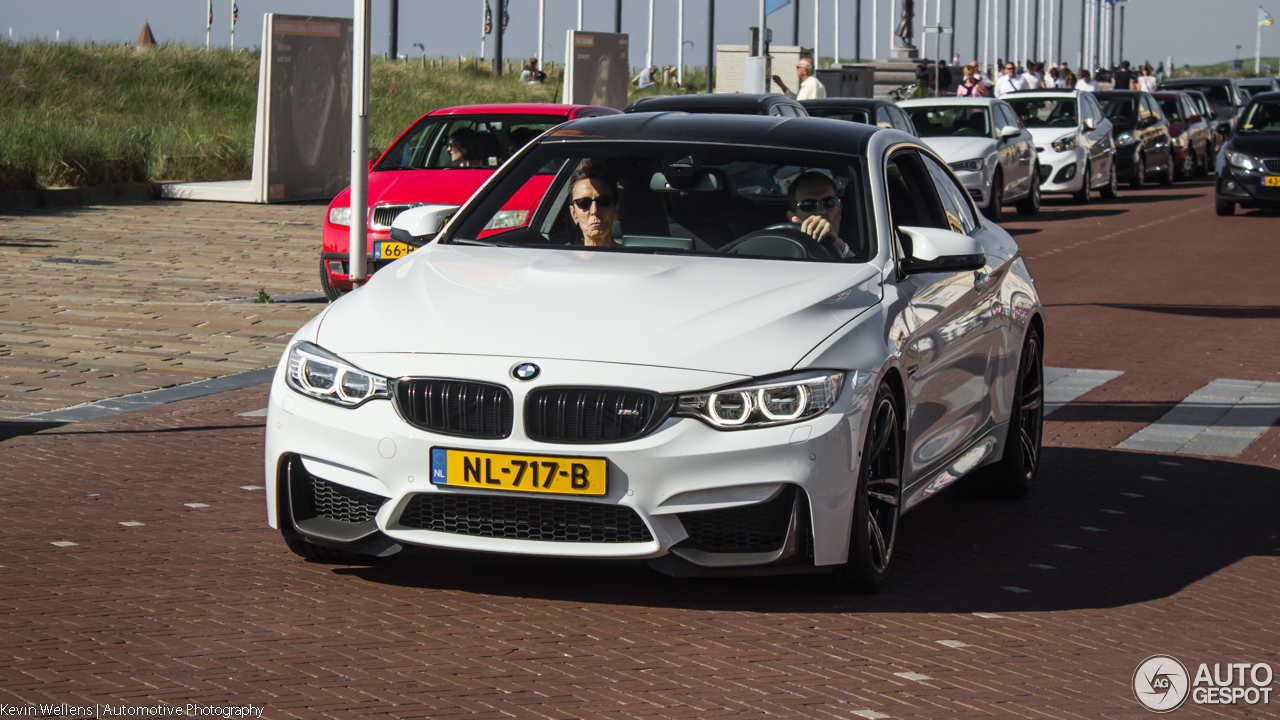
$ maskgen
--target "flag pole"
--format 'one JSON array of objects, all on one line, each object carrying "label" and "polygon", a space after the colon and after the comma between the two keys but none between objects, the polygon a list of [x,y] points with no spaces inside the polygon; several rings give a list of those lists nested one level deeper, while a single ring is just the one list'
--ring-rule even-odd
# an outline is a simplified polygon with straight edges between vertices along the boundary
[{"label": "flag pole", "polygon": [[206,51],[210,50],[211,38],[211,29],[213,8],[212,7],[212,0],[208,0],[208,10],[206,28]]},{"label": "flag pole", "polygon": [[232,9],[230,19],[230,41],[231,49],[234,53],[235,47],[234,35],[235,29],[235,0],[232,0]]},{"label": "flag pole", "polygon": [[368,172],[369,86],[369,31],[370,0],[354,0],[352,88],[350,212],[348,273],[354,290],[364,284],[367,277]]},{"label": "flag pole", "polygon": [[[1259,17],[1256,29],[1255,69],[1255,74],[1260,74],[1261,72],[1260,54],[1261,38],[1261,30],[1262,24],[1261,17]],[[1259,6],[1260,13],[1264,12],[1261,6]]]}]

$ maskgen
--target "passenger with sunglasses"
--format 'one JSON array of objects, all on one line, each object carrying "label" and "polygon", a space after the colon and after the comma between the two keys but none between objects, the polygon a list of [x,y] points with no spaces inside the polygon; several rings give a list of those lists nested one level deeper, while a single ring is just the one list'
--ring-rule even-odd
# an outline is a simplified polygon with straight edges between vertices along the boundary
[{"label": "passenger with sunglasses", "polygon": [[617,186],[615,181],[596,166],[584,162],[570,177],[570,216],[582,232],[584,244],[588,246],[614,246],[613,231],[614,222],[618,219]]},{"label": "passenger with sunglasses", "polygon": [[806,234],[833,249],[838,257],[850,257],[853,253],[838,235],[842,217],[842,205],[835,182],[827,174],[816,171],[807,171],[798,176],[791,184],[788,190],[788,220],[800,224],[800,230]]}]

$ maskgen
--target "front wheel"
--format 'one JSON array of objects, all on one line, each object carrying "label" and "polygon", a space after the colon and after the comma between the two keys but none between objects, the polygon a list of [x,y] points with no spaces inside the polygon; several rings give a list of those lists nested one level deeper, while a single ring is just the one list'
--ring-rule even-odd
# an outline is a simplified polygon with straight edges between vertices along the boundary
[{"label": "front wheel", "polygon": [[987,217],[994,222],[999,223],[1003,218],[1003,181],[1001,172],[997,170],[993,178],[988,205],[984,212]]},{"label": "front wheel", "polygon": [[1173,184],[1175,180],[1175,172],[1172,152],[1170,153],[1165,164],[1165,169],[1161,176],[1159,181],[1162,186],[1169,186]]},{"label": "front wheel", "polygon": [[1139,155],[1134,167],[1134,175],[1130,180],[1130,184],[1132,188],[1140,190],[1145,187],[1146,179],[1146,173],[1145,156]]},{"label": "front wheel", "polygon": [[320,261],[320,277],[323,291],[328,301],[332,302],[348,292],[336,287],[332,284],[324,259]]},{"label": "front wheel", "polygon": [[1192,179],[1196,174],[1196,169],[1197,165],[1194,150],[1189,147],[1184,156],[1182,167],[1178,170],[1176,179],[1184,181]]},{"label": "front wheel", "polygon": [[1236,204],[1233,202],[1223,200],[1215,199],[1215,211],[1218,216],[1230,216],[1234,215]]},{"label": "front wheel", "polygon": [[1033,170],[1031,178],[1032,187],[1028,196],[1017,204],[1017,210],[1020,215],[1035,215],[1040,211],[1041,203],[1041,193],[1039,183],[1039,169],[1037,165]]},{"label": "front wheel", "polygon": [[901,483],[904,455],[904,434],[898,401],[888,383],[881,382],[873,403],[858,475],[847,562],[835,568],[830,578],[831,589],[847,593],[871,593],[879,589],[887,579],[893,561],[901,502]]},{"label": "front wheel", "polygon": [[1089,204],[1091,197],[1090,183],[1091,181],[1091,166],[1089,162],[1086,162],[1083,172],[1082,182],[1082,186],[1080,190],[1073,194],[1073,199],[1076,204]]},{"label": "front wheel", "polygon": [[1111,165],[1108,184],[1100,190],[1101,197],[1105,199],[1115,199],[1118,195],[1118,178],[1114,160]]}]

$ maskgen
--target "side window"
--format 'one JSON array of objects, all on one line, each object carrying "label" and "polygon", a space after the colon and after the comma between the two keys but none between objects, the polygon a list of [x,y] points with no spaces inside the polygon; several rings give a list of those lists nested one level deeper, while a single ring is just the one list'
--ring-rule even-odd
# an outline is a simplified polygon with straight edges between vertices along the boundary
[{"label": "side window", "polygon": [[887,110],[885,106],[881,106],[876,109],[875,119],[875,123],[878,127],[887,128],[893,128],[893,124],[890,118]]},{"label": "side window", "polygon": [[1145,94],[1140,94],[1138,104],[1138,120],[1139,128],[1149,123],[1152,114],[1150,108],[1150,103],[1149,96]]},{"label": "side window", "polygon": [[967,235],[979,226],[967,193],[944,167],[928,156],[920,156],[927,167],[942,203],[949,229]]},{"label": "side window", "polygon": [[1096,100],[1090,93],[1082,93],[1080,97],[1084,107],[1083,116],[1090,117],[1094,120],[1095,126],[1101,124],[1104,118],[1101,109]]},{"label": "side window", "polygon": [[[942,203],[939,198],[934,183],[915,151],[903,151],[893,155],[886,165],[885,178],[891,216],[894,227],[908,226],[950,229]],[[911,248],[904,248],[908,253]]]},{"label": "side window", "polygon": [[1008,106],[1001,103],[996,105],[998,121],[997,126],[997,132],[1007,126],[1021,127],[1021,123],[1016,114]]},{"label": "side window", "polygon": [[891,120],[895,128],[912,135],[916,134],[909,120],[901,110],[895,107],[890,107],[889,110]]}]

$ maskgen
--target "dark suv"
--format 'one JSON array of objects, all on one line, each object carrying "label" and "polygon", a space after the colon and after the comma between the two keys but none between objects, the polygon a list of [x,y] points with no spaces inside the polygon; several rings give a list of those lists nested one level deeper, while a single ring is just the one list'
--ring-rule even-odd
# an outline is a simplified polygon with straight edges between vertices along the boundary
[{"label": "dark suv", "polygon": [[731,114],[791,117],[807,117],[808,113],[800,103],[784,95],[774,93],[758,94],[726,93],[701,93],[695,94],[643,97],[624,109],[624,113],[673,111],[707,114]]},{"label": "dark suv", "polygon": [[1164,186],[1174,183],[1174,159],[1169,123],[1152,94],[1140,91],[1122,90],[1118,91],[1101,91],[1094,93],[1106,116],[1111,121],[1116,150],[1115,160],[1118,178],[1127,181],[1135,188],[1142,188],[1148,177],[1154,173]]}]

